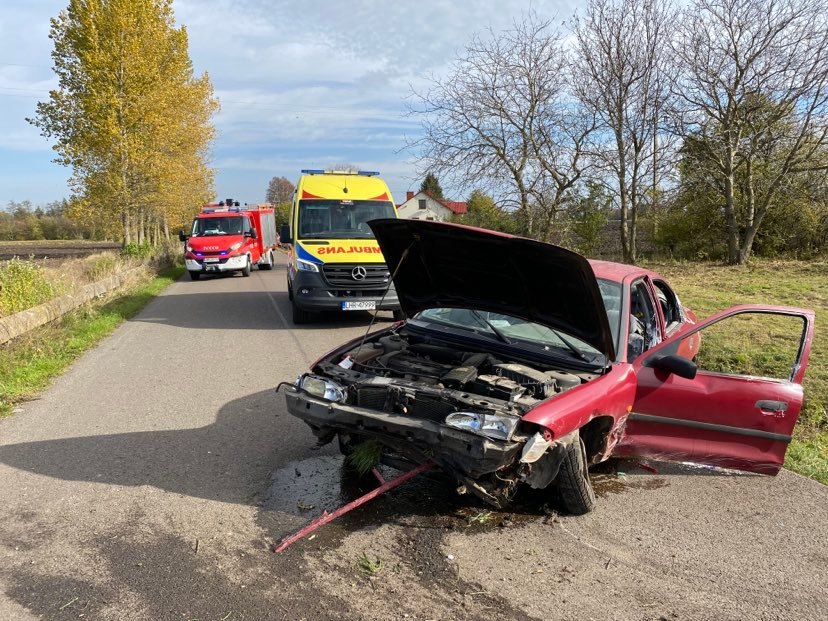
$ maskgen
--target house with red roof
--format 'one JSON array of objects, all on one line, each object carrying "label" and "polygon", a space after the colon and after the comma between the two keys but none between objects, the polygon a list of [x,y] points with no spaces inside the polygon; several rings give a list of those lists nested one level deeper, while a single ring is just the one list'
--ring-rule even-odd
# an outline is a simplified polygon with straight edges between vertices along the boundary
[{"label": "house with red roof", "polygon": [[449,221],[453,215],[461,215],[467,213],[467,203],[463,202],[438,199],[424,191],[415,192],[409,191],[406,195],[406,201],[396,206],[399,218],[441,221]]}]

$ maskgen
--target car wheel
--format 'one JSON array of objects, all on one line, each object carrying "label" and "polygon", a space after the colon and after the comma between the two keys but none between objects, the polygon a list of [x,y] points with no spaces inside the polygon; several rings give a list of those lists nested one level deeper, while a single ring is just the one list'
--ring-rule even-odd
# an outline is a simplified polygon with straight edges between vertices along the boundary
[{"label": "car wheel", "polygon": [[406,316],[402,310],[394,310],[393,313],[393,317],[394,321],[401,321],[407,318],[406,317]]},{"label": "car wheel", "polygon": [[242,276],[246,277],[250,276],[252,267],[251,262],[249,255],[248,255],[247,259],[247,263],[245,267],[241,270]]},{"label": "car wheel", "polygon": [[305,324],[310,322],[312,317],[312,313],[308,311],[299,308],[294,301],[292,305],[292,320],[294,324]]},{"label": "car wheel", "polygon": [[260,264],[259,267],[260,270],[272,270],[274,263],[274,256],[271,250],[268,253],[266,262]]},{"label": "car wheel", "polygon": [[189,271],[190,278],[195,281],[195,280],[199,280],[201,273],[196,271]]},{"label": "car wheel", "polygon": [[579,437],[577,442],[573,442],[567,446],[556,481],[563,507],[569,514],[580,515],[587,513],[593,509],[595,502],[595,494],[589,478],[585,448],[583,442]]}]

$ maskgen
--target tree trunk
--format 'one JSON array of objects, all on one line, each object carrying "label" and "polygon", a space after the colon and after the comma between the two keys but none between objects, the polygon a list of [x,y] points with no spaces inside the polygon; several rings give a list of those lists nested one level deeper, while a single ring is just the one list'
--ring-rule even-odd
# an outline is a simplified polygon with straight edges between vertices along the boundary
[{"label": "tree trunk", "polygon": [[728,263],[732,265],[741,264],[740,255],[740,238],[738,224],[736,219],[734,189],[734,177],[732,172],[725,176],[725,215],[727,231],[728,245]]}]

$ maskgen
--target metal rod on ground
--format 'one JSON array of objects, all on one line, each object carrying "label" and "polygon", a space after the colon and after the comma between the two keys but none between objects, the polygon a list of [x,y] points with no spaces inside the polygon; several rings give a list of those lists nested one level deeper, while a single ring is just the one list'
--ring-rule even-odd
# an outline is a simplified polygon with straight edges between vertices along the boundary
[{"label": "metal rod on ground", "polygon": [[435,465],[432,461],[428,461],[415,467],[396,478],[385,482],[378,487],[353,501],[342,506],[331,513],[324,512],[300,530],[282,539],[280,543],[273,548],[273,552],[281,552],[297,541],[303,538],[325,524],[382,494],[406,482]]}]

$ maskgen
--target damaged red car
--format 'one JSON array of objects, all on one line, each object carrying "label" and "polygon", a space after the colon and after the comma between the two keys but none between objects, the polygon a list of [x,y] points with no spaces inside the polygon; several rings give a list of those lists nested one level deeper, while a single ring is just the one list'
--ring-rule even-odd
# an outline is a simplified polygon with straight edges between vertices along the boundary
[{"label": "damaged red car", "polygon": [[772,475],[779,471],[803,402],[802,383],[812,342],[814,313],[807,309],[754,305],[735,306],[700,323],[661,276],[641,268],[587,259],[560,247],[510,235],[444,223],[395,219],[370,222],[386,259],[406,320],[335,348],[285,390],[288,410],[309,425],[321,444],[338,438],[343,453],[369,438],[381,442],[384,461],[395,466],[432,461],[457,481],[458,491],[474,493],[497,507],[506,506],[521,486],[550,490],[566,511],[578,515],[592,510],[595,500],[588,469],[613,455],[685,462]]}]

